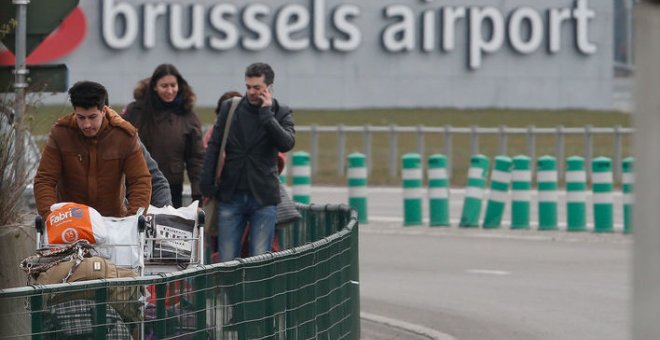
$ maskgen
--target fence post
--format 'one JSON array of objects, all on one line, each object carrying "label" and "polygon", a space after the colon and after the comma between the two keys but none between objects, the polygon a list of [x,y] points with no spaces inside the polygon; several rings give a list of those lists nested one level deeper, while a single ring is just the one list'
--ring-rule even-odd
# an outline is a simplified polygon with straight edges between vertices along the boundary
[{"label": "fence post", "polygon": [[498,151],[499,155],[506,155],[507,153],[508,137],[506,130],[506,126],[502,125],[500,125],[499,130],[499,146]]},{"label": "fence post", "polygon": [[531,172],[531,158],[524,155],[518,155],[513,158],[512,183],[511,225],[511,229],[530,229],[531,182],[532,175]]},{"label": "fence post", "polygon": [[559,179],[565,178],[565,174],[564,172],[565,166],[564,162],[565,156],[565,133],[563,130],[563,126],[559,125],[556,129],[556,154],[558,174]]},{"label": "fence post", "polygon": [[628,157],[623,160],[622,169],[622,189],[623,193],[624,233],[628,233],[632,232],[632,222],[634,199],[634,193],[633,195],[635,178],[634,169],[634,157]]},{"label": "fence post", "polygon": [[34,334],[32,335],[31,339],[36,340],[40,340],[44,338],[42,334],[44,322],[43,317],[44,312],[43,310],[44,300],[43,302],[44,295],[32,295],[29,297],[30,301],[30,311],[29,313],[31,317],[31,329]]},{"label": "fence post", "polygon": [[558,202],[557,189],[557,176],[556,159],[552,156],[547,155],[540,157],[537,161],[537,176],[538,202],[539,230],[554,230],[558,229],[557,222],[557,206]]},{"label": "fence post", "polygon": [[349,193],[349,205],[357,211],[359,223],[364,224],[368,223],[367,185],[368,179],[366,161],[366,156],[360,153],[353,153],[348,156],[348,175],[347,177]]},{"label": "fence post", "polygon": [[93,319],[93,327],[94,339],[100,339],[104,340],[107,338],[108,328],[107,316],[108,298],[108,287],[103,287],[101,288],[97,288],[94,290],[95,298],[95,309]]},{"label": "fence post", "polygon": [[389,127],[389,152],[390,150],[389,159],[390,160],[389,167],[389,174],[391,178],[396,178],[397,174],[398,164],[397,166],[398,160],[398,140],[397,136],[396,125],[392,124]]},{"label": "fence post", "polygon": [[585,161],[583,157],[573,156],[566,159],[566,185],[566,192],[567,226],[567,231],[586,231],[586,191],[587,187],[586,182],[587,177],[585,167]]},{"label": "fence post", "polygon": [[461,217],[459,227],[478,227],[481,213],[481,207],[484,194],[490,161],[486,156],[478,154],[471,157],[470,166],[468,173],[467,184]]},{"label": "fence post", "polygon": [[345,168],[345,164],[346,142],[346,133],[344,128],[344,124],[339,124],[337,127],[337,166],[338,176],[344,175]]},{"label": "fence post", "polygon": [[614,143],[613,174],[614,178],[620,178],[622,171],[622,137],[621,126],[617,125],[614,129]]},{"label": "fence post", "polygon": [[612,163],[610,158],[604,157],[598,157],[592,160],[592,183],[593,199],[594,229],[595,232],[613,232],[613,197],[612,193],[613,189]]},{"label": "fence post", "polygon": [[531,158],[530,162],[530,171],[534,172],[535,168],[534,164],[531,160],[536,159],[536,143],[535,126],[533,125],[529,125],[527,130],[527,134],[528,156]]},{"label": "fence post", "polygon": [[[194,276],[193,280],[194,290],[193,300],[195,313],[196,329],[201,330],[205,329],[207,325],[206,293],[210,288],[208,280],[208,274]],[[195,339],[199,339],[201,340],[206,339],[207,335],[206,332],[198,331],[200,332],[195,335]]]},{"label": "fence post", "polygon": [[310,174],[316,174],[318,170],[318,156],[319,151],[318,146],[318,135],[317,126],[318,125],[314,124],[310,126],[310,141],[311,165],[311,170]]},{"label": "fence post", "polygon": [[444,154],[447,158],[448,179],[451,181],[452,173],[453,169],[452,164],[453,155],[452,150],[453,149],[452,142],[452,134],[450,125],[445,125],[444,128]]},{"label": "fence post", "polygon": [[424,137],[423,124],[422,126],[421,124],[416,126],[416,135],[417,153],[421,155],[422,159],[424,157],[425,153],[425,144]]},{"label": "fence post", "polygon": [[592,125],[586,125],[585,128],[585,165],[589,176],[591,176],[592,170],[593,148],[593,140]]},{"label": "fence post", "polygon": [[447,158],[441,154],[432,154],[428,160],[428,176],[429,198],[429,204],[430,226],[450,226],[449,196],[449,182],[447,174]]},{"label": "fence post", "polygon": [[506,156],[496,156],[495,161],[494,168],[491,174],[490,190],[490,194],[487,205],[483,226],[485,228],[499,228],[501,225],[502,218],[506,204],[509,199],[508,192],[511,179],[511,171],[512,159]]},{"label": "fence post", "polygon": [[309,204],[311,201],[311,178],[310,157],[309,153],[301,151],[293,153],[292,187],[293,201],[305,204]]},{"label": "fence post", "polygon": [[475,155],[479,154],[479,135],[477,129],[479,128],[475,125],[471,125],[471,134],[470,151],[472,155]]},{"label": "fence post", "polygon": [[371,172],[372,162],[372,133],[370,127],[368,124],[364,126],[363,143],[363,152],[366,157],[366,162],[367,172],[369,173]]},{"label": "fence post", "polygon": [[422,224],[422,182],[421,155],[414,153],[409,153],[402,156],[402,180],[404,195],[404,225],[409,226]]}]

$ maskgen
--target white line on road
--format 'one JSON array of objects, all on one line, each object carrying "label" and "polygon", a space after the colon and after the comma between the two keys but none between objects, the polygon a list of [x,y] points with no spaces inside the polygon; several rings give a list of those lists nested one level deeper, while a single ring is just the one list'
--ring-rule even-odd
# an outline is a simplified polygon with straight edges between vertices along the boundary
[{"label": "white line on road", "polygon": [[465,271],[469,274],[490,275],[504,276],[509,275],[512,273],[508,271],[495,270],[479,269],[470,269]]},{"label": "white line on road", "polygon": [[372,322],[396,328],[436,340],[456,340],[453,336],[430,328],[419,325],[406,322],[401,320],[388,318],[383,316],[376,315],[364,312],[360,312],[360,318]]}]

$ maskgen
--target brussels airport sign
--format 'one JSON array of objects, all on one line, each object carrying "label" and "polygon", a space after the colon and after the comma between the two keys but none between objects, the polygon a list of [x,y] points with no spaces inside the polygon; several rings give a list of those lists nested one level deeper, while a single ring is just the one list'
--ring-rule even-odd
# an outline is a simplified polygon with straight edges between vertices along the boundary
[{"label": "brussels airport sign", "polygon": [[[313,48],[319,51],[351,52],[359,49],[364,39],[373,37],[363,37],[360,27],[361,8],[355,4],[341,3],[329,9],[325,0],[309,0],[307,5],[296,3],[286,4],[276,8],[262,3],[234,4],[219,2],[205,6],[199,3],[185,4],[160,1],[149,1],[141,5],[118,0],[102,0],[102,37],[108,47],[115,50],[127,49],[138,43],[146,50],[157,48],[158,18],[163,17],[166,21],[166,32],[170,47],[176,50],[207,49],[222,51],[240,48],[250,51],[261,51],[270,47],[274,42],[286,51],[294,52]],[[428,0],[424,0],[419,8],[398,4],[384,6],[382,10],[383,22],[379,38],[382,49],[388,53],[417,51],[428,52],[439,50],[450,54],[458,46],[467,45],[468,65],[469,69],[479,69],[484,55],[498,52],[507,41],[511,49],[523,55],[534,53],[544,44],[548,54],[558,53],[562,47],[562,25],[570,25],[576,50],[585,55],[596,53],[597,45],[589,40],[589,21],[595,19],[596,13],[588,6],[588,0],[576,0],[571,7],[546,9],[542,11],[526,6],[516,8],[505,14],[494,6],[435,6]],[[467,44],[456,44],[458,25],[464,25],[467,32]]]}]

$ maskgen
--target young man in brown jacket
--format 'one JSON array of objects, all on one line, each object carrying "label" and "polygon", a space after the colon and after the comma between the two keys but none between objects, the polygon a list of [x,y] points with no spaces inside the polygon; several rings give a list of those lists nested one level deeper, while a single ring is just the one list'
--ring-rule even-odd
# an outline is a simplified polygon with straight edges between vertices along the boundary
[{"label": "young man in brown jacket", "polygon": [[109,107],[105,105],[108,95],[106,89],[100,84],[88,81],[82,81],[77,83],[68,91],[74,112],[59,119],[51,129],[34,181],[34,193],[38,212],[42,217],[47,218],[52,204],[59,202],[74,202],[91,206],[104,216],[121,217],[136,213],[140,207],[148,209],[151,193],[151,178],[138,139],[137,130]]}]

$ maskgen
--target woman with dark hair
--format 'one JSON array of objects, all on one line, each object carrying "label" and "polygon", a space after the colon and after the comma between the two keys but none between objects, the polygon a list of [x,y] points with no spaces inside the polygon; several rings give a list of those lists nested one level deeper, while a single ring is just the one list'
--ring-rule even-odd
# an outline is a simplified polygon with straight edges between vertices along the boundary
[{"label": "woman with dark hair", "polygon": [[[237,91],[233,91],[228,91],[222,94],[219,99],[217,103],[217,105],[214,111],[216,115],[216,119],[220,111],[222,103],[226,100],[235,97],[240,97],[243,95]],[[213,130],[211,127],[206,133],[203,138],[203,144],[205,151],[212,134]]]},{"label": "woman with dark hair", "polygon": [[184,178],[184,168],[187,172],[191,187],[193,201],[201,198],[199,183],[204,156],[204,149],[202,143],[202,133],[200,120],[193,110],[196,97],[192,89],[176,68],[170,64],[161,64],[154,71],[151,77],[140,81],[134,90],[134,97],[135,101],[128,105],[124,111],[124,118],[130,122],[138,129],[140,138],[157,163],[169,183],[172,196],[172,203],[175,208],[181,207]]}]

